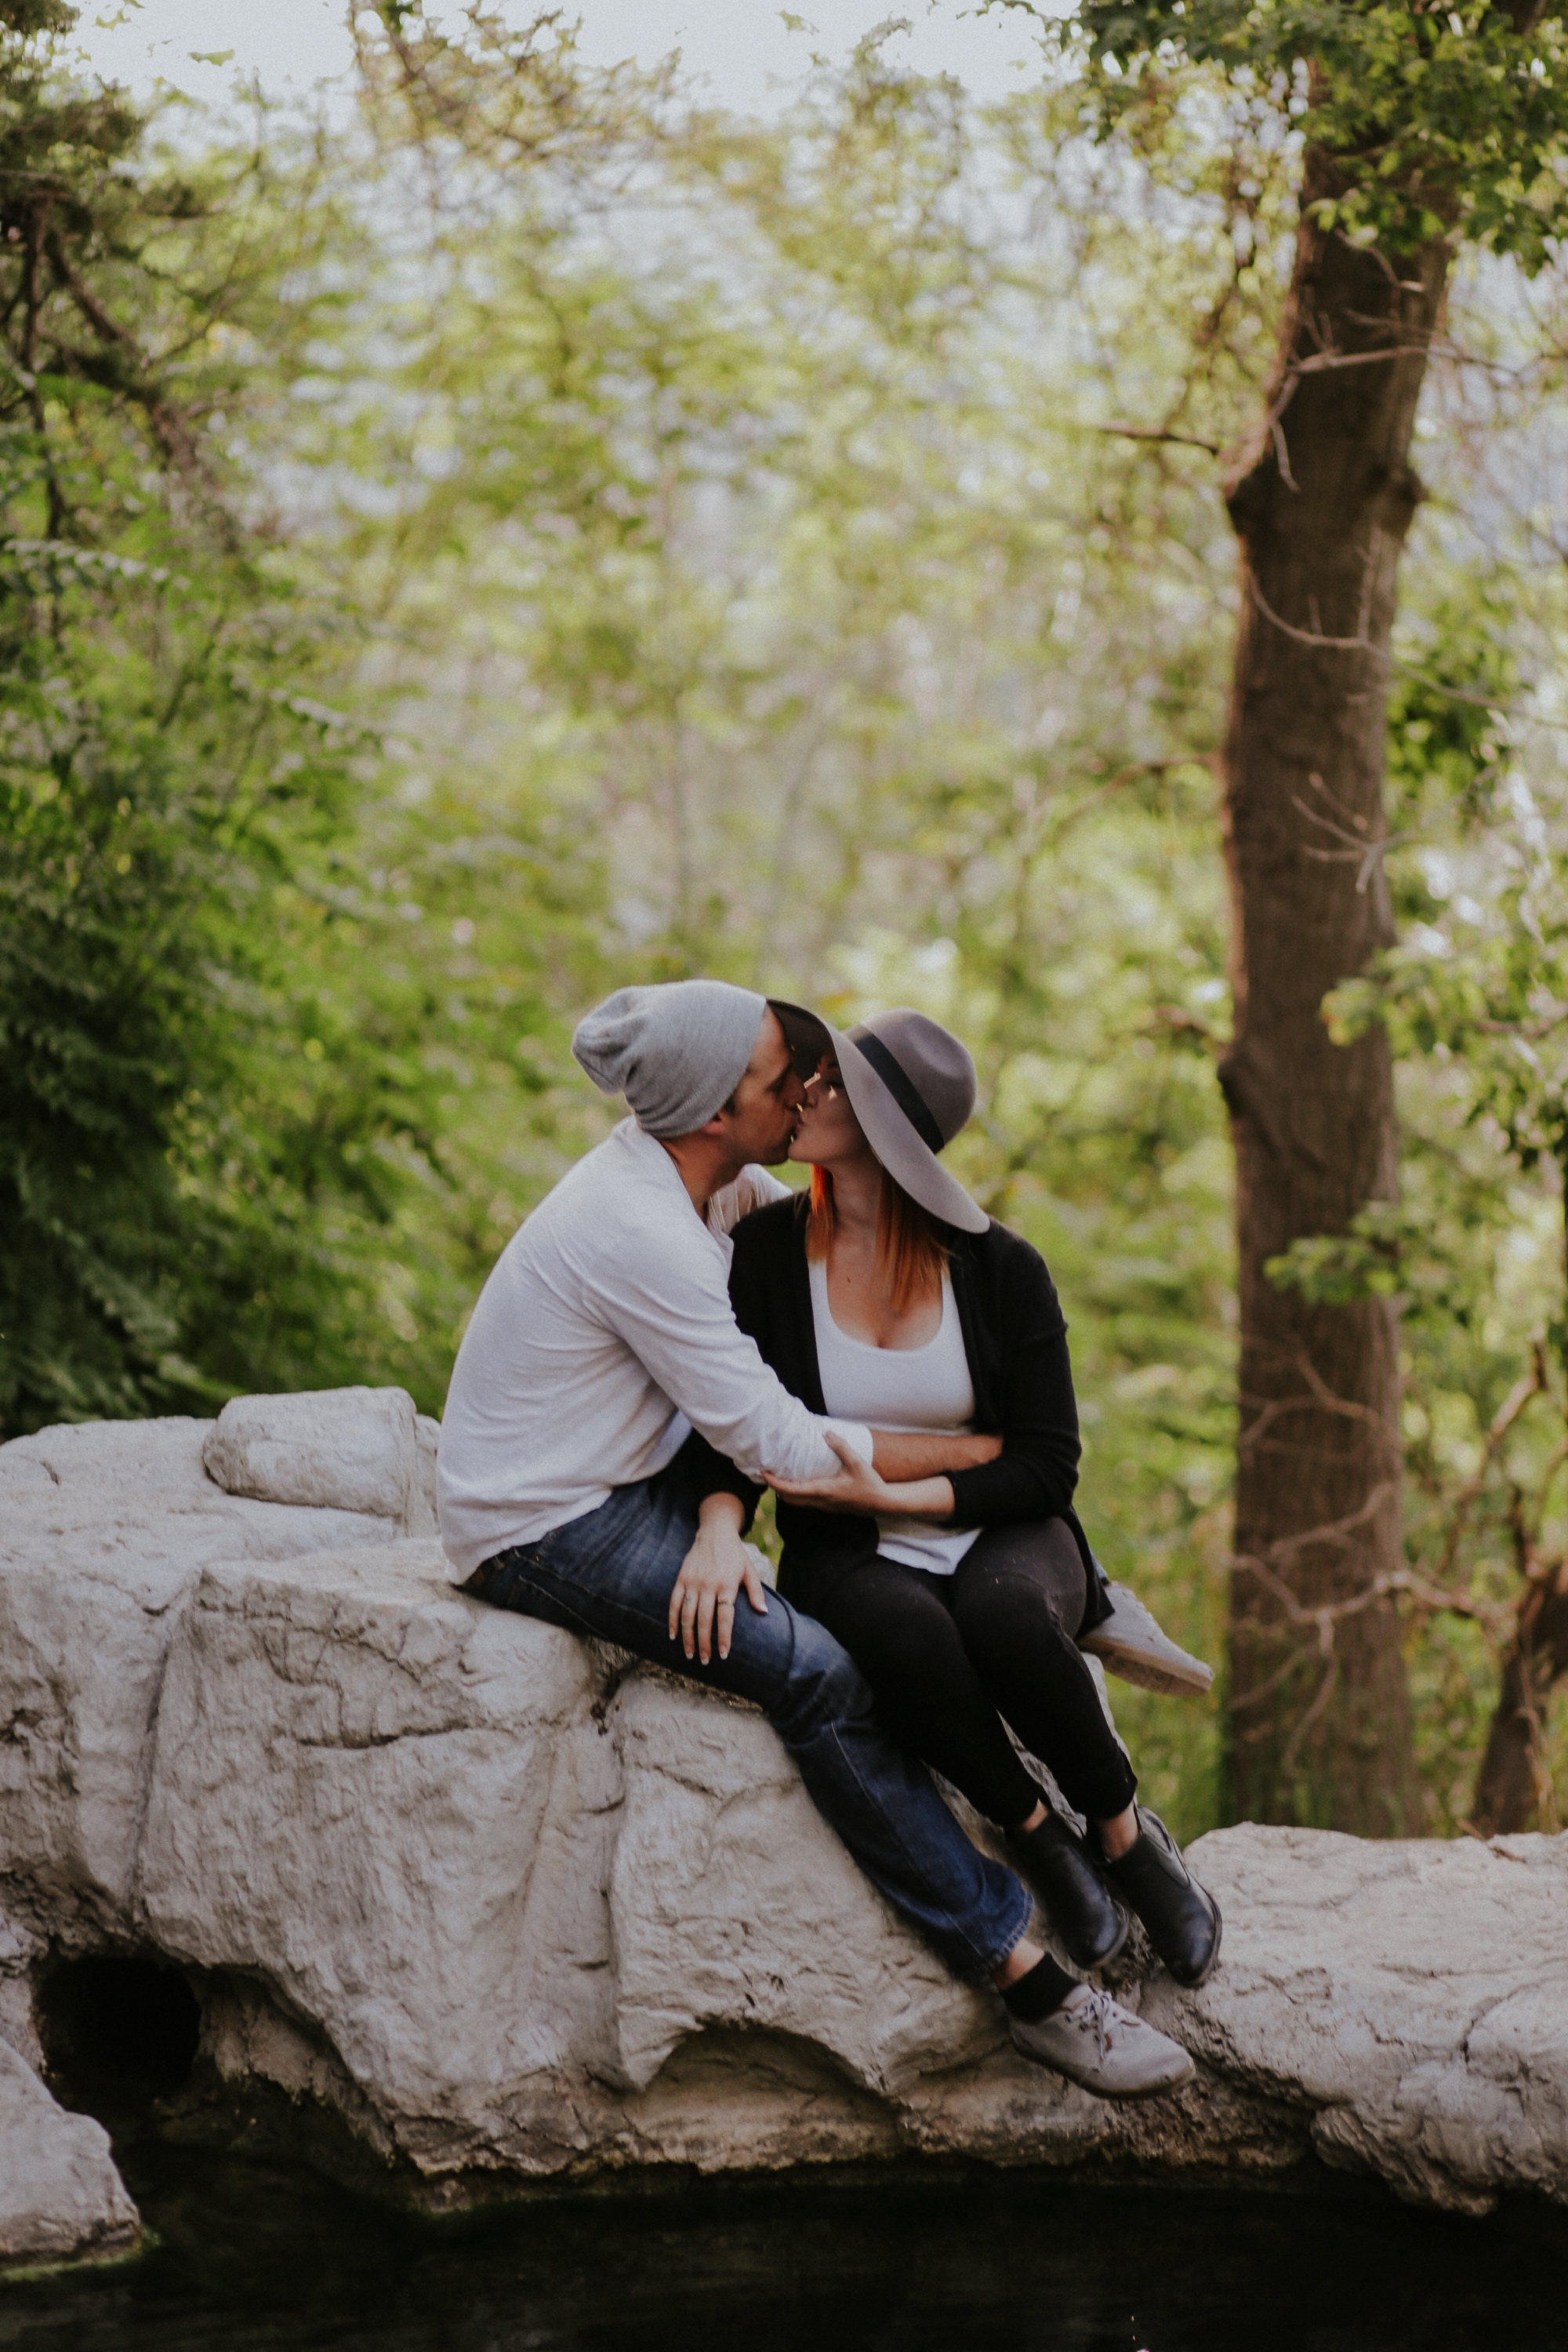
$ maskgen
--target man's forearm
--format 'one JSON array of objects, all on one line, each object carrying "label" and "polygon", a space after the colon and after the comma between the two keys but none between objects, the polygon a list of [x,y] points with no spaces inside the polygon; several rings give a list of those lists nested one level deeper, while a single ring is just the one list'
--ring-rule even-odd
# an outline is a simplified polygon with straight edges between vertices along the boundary
[{"label": "man's forearm", "polygon": [[873,1430],[873,1466],[881,1477],[891,1484],[931,1478],[951,1471],[974,1467],[995,1459],[1003,1448],[999,1436],[948,1433],[896,1433]]}]

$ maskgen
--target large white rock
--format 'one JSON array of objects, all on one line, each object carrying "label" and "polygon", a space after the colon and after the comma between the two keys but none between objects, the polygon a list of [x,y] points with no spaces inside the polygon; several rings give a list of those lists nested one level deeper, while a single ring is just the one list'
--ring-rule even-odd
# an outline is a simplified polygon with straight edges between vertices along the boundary
[{"label": "large white rock", "polygon": [[113,1934],[129,1916],[138,1842],[148,1793],[149,1738],[175,1618],[202,1565],[215,1558],[292,1558],[323,1546],[386,1540],[384,1516],[254,1502],[229,1496],[205,1475],[201,1455],[210,1423],[176,1419],[55,1428],[0,1447],[0,1873],[12,1918],[36,1918],[51,1937]]},{"label": "large white rock", "polygon": [[[341,2116],[428,2201],[452,2201],[494,2183],[638,2164],[741,2168],[923,2151],[996,2161],[1118,2162],[1265,2171],[1319,2157],[1380,2175],[1403,2195],[1476,2209],[1515,2186],[1568,2201],[1568,1839],[1391,1845],[1248,1827],[1205,1839],[1196,1859],[1226,1906],[1225,1957],[1208,1988],[1183,1996],[1159,1972],[1125,1992],[1195,2048],[1201,2074],[1191,2089],[1141,2107],[1110,2107],[1019,2059],[991,1995],[956,1983],[868,1884],[814,1811],[773,1732],[756,1713],[454,1591],[434,1540],[409,1538],[408,1446],[428,1465],[434,1438],[372,1391],[314,1400],[295,1455],[286,1400],[242,1400],[222,1447],[211,1424],[166,1423],[53,1432],[0,1449],[0,2035],[28,2050],[30,1990],[60,1954],[103,1948],[155,1952],[184,1967],[202,1997],[205,2056],[238,2090],[261,2079]],[[208,1474],[222,1475],[294,1500],[233,1496]]]},{"label": "large white rock", "polygon": [[12,2050],[0,2044],[0,2267],[49,2265],[86,2258],[102,2259],[135,2249],[140,2234],[139,2217],[113,2164],[108,2134],[91,2118],[63,2111],[34,2073]]},{"label": "large white rock", "polygon": [[1227,1921],[1222,1969],[1198,1994],[1182,1996],[1163,1978],[1144,2008],[1229,2076],[1289,2088],[1310,2106],[1313,2144],[1329,2163],[1375,2171],[1409,2196],[1484,2210],[1505,2183],[1568,2200],[1568,1836],[1508,1836],[1490,1841],[1371,1843],[1325,1832],[1248,1827],[1210,1834],[1193,1848],[1193,1864],[1220,1899]]},{"label": "large white rock", "polygon": [[434,1447],[426,1433],[434,1426],[416,1414],[412,1398],[400,1389],[353,1389],[236,1398],[226,1404],[204,1442],[203,1463],[209,1476],[229,1494],[388,1517],[408,1535],[435,1534]]}]

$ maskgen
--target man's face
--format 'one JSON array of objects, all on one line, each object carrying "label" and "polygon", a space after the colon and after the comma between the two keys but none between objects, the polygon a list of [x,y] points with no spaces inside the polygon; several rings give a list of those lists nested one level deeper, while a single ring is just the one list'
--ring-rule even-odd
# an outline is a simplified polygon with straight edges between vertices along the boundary
[{"label": "man's face", "polygon": [[750,1062],[735,1091],[733,1109],[720,1113],[734,1150],[737,1168],[750,1162],[774,1164],[785,1158],[805,1098],[805,1086],[797,1075],[781,1024],[771,1009],[765,1010]]}]

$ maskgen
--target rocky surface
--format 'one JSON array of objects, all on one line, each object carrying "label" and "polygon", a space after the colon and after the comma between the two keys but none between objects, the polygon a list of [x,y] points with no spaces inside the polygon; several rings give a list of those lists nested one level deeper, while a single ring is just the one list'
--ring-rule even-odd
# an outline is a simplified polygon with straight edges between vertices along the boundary
[{"label": "rocky surface", "polygon": [[439,1424],[416,1413],[412,1399],[402,1390],[353,1388],[336,1391],[231,1399],[202,1443],[202,1465],[209,1478],[227,1494],[289,1505],[302,1505],[391,1519],[407,1536],[437,1534],[435,1467]]},{"label": "rocky surface", "polygon": [[1312,2145],[1328,2162],[1376,2172],[1410,2198],[1484,2210],[1501,2186],[1526,2187],[1568,2202],[1568,1836],[1510,1835],[1490,1841],[1372,1843],[1324,1832],[1247,1827],[1209,1835],[1192,1849],[1194,1865],[1220,1898],[1227,1919],[1222,1967],[1204,1990],[1184,1997],[1163,1978],[1150,1986],[1144,2008],[1229,2080],[1280,2087],[1310,2112]]},{"label": "rocky surface", "polygon": [[135,2250],[140,2235],[139,2217],[113,2164],[108,2134],[92,2118],[63,2112],[31,2068],[8,2047],[0,2044],[0,2266],[9,2269],[108,2257]]},{"label": "rocky surface", "polygon": [[437,2203],[615,2167],[683,2164],[710,2169],[921,2155],[1270,2173],[1317,2158],[1381,2177],[1404,2196],[1479,2210],[1514,2187],[1568,2201],[1568,1838],[1381,1846],[1311,1832],[1241,1828],[1205,1838],[1194,1855],[1226,1911],[1223,1961],[1202,1993],[1184,1996],[1158,1972],[1123,1990],[1200,2056],[1193,2086],[1142,2106],[1110,2107],[1016,2057],[991,1996],[956,1983],[869,1887],[817,1816],[761,1717],[452,1591],[426,1524],[435,1433],[387,1392],[342,1391],[324,1399],[238,1400],[216,1424],[177,1421],[50,1431],[0,1450],[0,2035],[35,2060],[33,1994],[61,1958],[94,1950],[155,1955],[179,1965],[200,1997],[206,2079],[279,2087],[310,2115],[340,2116],[408,2194]]}]

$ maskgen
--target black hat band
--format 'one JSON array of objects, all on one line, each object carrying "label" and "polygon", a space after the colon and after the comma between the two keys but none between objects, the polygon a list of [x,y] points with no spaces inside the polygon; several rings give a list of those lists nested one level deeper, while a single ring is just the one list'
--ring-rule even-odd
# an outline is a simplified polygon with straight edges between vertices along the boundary
[{"label": "black hat band", "polygon": [[924,1144],[934,1154],[941,1154],[945,1140],[934,1118],[910,1079],[887,1045],[873,1033],[868,1031],[850,1039],[876,1071]]}]

